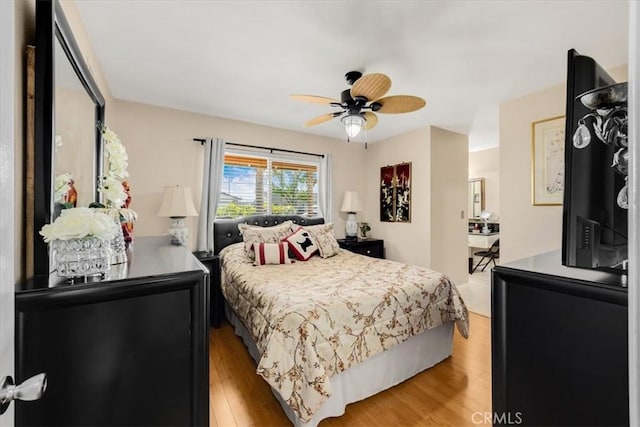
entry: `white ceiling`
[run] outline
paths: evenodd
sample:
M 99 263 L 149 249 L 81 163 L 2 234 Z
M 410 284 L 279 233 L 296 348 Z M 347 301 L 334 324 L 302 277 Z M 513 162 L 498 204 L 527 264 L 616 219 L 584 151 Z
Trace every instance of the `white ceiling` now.
M 498 103 L 565 81 L 567 52 L 571 47 L 594 58 L 606 68 L 627 63 L 628 1 L 314 1 L 76 0 L 113 97 L 343 139 L 344 130 L 337 119 L 307 129 L 301 125 L 313 117 L 332 111 L 332 107 L 292 101 L 288 94 L 312 94 L 336 98 L 348 87 L 343 74 L 351 70 L 386 73 L 393 83 L 388 95 L 407 94 L 419 96 L 427 100 L 427 108 L 403 115 L 379 115 L 379 124 L 367 134 L 369 143 L 429 125 L 469 134 L 472 151 L 498 145 Z

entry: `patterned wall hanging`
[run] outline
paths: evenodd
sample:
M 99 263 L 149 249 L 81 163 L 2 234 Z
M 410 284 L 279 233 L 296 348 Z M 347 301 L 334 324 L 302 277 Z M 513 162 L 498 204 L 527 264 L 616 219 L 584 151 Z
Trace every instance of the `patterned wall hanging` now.
M 391 166 L 385 166 L 381 167 L 380 178 L 380 221 L 385 222 L 411 222 L 411 162 L 407 163 L 402 163 Z

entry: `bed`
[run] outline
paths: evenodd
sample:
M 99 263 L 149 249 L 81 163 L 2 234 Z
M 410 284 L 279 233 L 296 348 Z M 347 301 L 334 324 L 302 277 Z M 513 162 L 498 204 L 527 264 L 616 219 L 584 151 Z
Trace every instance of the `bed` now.
M 468 334 L 468 312 L 456 288 L 445 275 L 431 270 L 391 261 L 372 258 L 338 249 L 332 257 L 314 256 L 303 262 L 297 261 L 289 264 L 256 266 L 248 256 L 238 226 L 243 223 L 266 227 L 283 227 L 286 220 L 309 231 L 324 223 L 322 218 L 270 215 L 245 217 L 235 220 L 217 220 L 214 224 L 214 243 L 221 260 L 221 283 L 227 317 L 257 363 L 257 371 L 270 385 L 289 419 L 297 426 L 316 426 L 322 419 L 343 414 L 347 404 L 363 399 L 395 385 L 451 356 L 454 324 L 465 338 Z

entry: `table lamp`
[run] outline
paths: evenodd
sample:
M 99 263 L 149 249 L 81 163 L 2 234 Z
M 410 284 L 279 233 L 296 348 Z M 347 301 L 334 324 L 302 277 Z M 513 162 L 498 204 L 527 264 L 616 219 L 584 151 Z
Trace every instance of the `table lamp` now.
M 178 245 L 186 246 L 188 239 L 189 231 L 185 224 L 185 218 L 188 216 L 197 216 L 198 214 L 196 210 L 192 199 L 190 187 L 181 187 L 177 185 L 175 186 L 168 186 L 164 188 L 162 204 L 157 216 L 170 217 L 171 222 L 168 234 L 172 236 L 171 244 Z
M 345 191 L 342 205 L 340 211 L 347 213 L 347 220 L 345 226 L 346 239 L 353 240 L 357 239 L 358 224 L 356 218 L 356 212 L 360 212 L 362 210 L 358 194 L 356 191 Z

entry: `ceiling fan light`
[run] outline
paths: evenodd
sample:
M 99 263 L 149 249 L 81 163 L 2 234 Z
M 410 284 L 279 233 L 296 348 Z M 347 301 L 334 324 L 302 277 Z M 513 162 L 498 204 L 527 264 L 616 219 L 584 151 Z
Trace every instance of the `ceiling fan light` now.
M 360 132 L 365 122 L 365 120 L 361 115 L 357 114 L 351 114 L 346 116 L 342 119 L 342 123 L 344 124 L 347 135 L 351 138 L 357 136 Z

